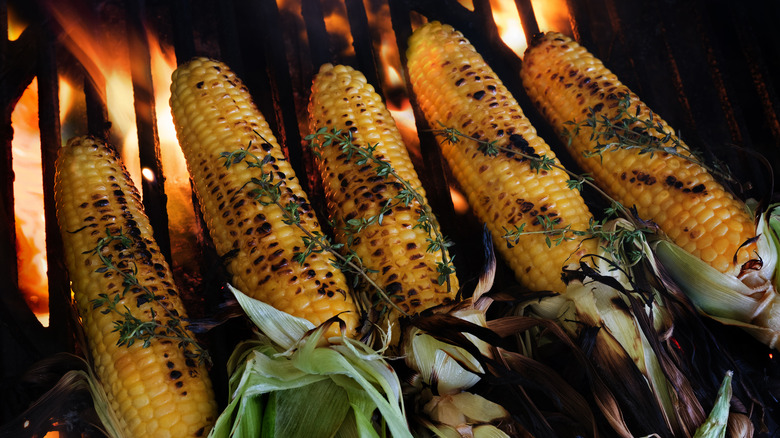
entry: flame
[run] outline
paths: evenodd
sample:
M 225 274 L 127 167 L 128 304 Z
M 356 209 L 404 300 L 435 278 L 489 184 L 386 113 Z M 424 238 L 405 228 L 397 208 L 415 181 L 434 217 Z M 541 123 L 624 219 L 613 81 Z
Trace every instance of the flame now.
M 19 275 L 20 287 L 30 307 L 44 324 L 48 324 L 48 284 L 46 272 L 45 235 L 43 220 L 43 199 L 40 144 L 40 133 L 38 129 L 37 82 L 34 81 L 16 105 L 11 119 L 15 134 L 12 142 L 15 177 L 14 194 L 16 207 Z M 151 171 L 140 167 L 129 53 L 123 35 L 99 34 L 93 30 L 99 27 L 82 21 L 81 16 L 68 8 L 67 2 L 51 2 L 52 11 L 64 30 L 64 43 L 84 66 L 90 78 L 95 82 L 105 101 L 111 123 L 110 142 L 121 147 L 123 158 L 133 180 L 138 186 L 142 178 L 153 178 Z M 169 104 L 171 75 L 176 66 L 173 50 L 162 46 L 156 37 L 149 35 L 150 52 L 158 129 L 168 207 L 173 262 L 186 274 L 184 281 L 198 281 L 200 267 L 187 266 L 195 262 L 198 245 L 199 226 L 193 205 L 186 163 L 177 141 Z M 83 122 L 84 114 L 76 123 L 67 123 L 68 115 L 75 102 L 76 89 L 62 79 L 60 85 L 61 120 L 63 135 L 68 136 L 85 133 L 82 127 L 73 126 Z
M 498 29 L 501 38 L 507 46 L 511 48 L 520 57 L 527 47 L 527 43 L 516 4 L 513 0 L 491 0 L 492 15 Z
M 571 36 L 571 29 L 568 6 L 566 0 L 532 0 L 532 5 L 534 12 L 540 31 L 557 31 Z
M 19 287 L 29 307 L 36 315 L 43 325 L 47 326 L 49 314 L 48 303 L 48 285 L 44 211 L 41 146 L 38 119 L 38 78 L 34 78 L 17 103 L 12 114 L 11 121 L 14 131 L 12 150 L 14 177 L 14 199 L 16 230 L 18 274 Z M 73 89 L 67 81 L 59 79 L 59 98 L 61 105 L 61 124 L 64 120 L 73 103 Z
M 18 39 L 26 28 L 27 28 L 28 24 L 21 19 L 16 12 L 13 7 L 13 5 L 8 5 L 7 11 L 8 19 L 8 33 L 7 37 L 8 41 L 14 41 Z

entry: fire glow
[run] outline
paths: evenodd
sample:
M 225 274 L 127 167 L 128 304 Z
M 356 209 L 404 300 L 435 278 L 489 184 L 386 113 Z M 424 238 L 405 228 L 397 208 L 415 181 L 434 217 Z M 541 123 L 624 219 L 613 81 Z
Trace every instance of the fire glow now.
M 131 63 L 124 26 L 101 27 L 84 21 L 84 17 L 65 2 L 50 2 L 51 12 L 63 29 L 61 42 L 83 66 L 105 103 L 111 125 L 109 141 L 119 148 L 131 176 L 138 186 L 143 179 L 154 183 L 154 173 L 140 164 L 132 79 L 130 71 Z M 37 126 L 37 94 L 34 82 L 25 94 L 13 113 L 14 139 L 13 143 L 19 274 L 20 288 L 32 310 L 45 322 L 48 312 L 48 289 L 43 210 L 40 145 L 40 136 Z M 199 226 L 194 210 L 186 165 L 178 144 L 168 104 L 170 76 L 177 64 L 171 48 L 164 46 L 156 35 L 148 33 L 155 101 L 156 124 L 164 170 L 172 254 L 175 269 L 187 273 L 187 281 L 196 282 L 199 270 L 190 254 L 198 250 Z M 386 103 L 397 124 L 411 155 L 419 159 L 419 142 L 412 107 L 406 93 L 401 64 L 386 3 L 369 2 L 367 10 L 371 27 L 379 32 L 375 40 L 382 85 L 386 93 Z M 514 0 L 491 0 L 494 18 L 503 41 L 519 55 L 525 48 L 526 42 Z M 328 30 L 335 38 L 342 54 L 348 56 L 353 47 L 343 2 L 325 2 L 326 6 L 326 23 Z M 566 31 L 567 10 L 564 0 L 537 0 L 532 2 L 541 29 Z M 63 136 L 82 134 L 83 127 L 73 127 L 66 118 L 70 108 L 80 105 L 74 95 L 83 92 L 61 79 L 60 84 L 60 101 Z M 293 10 L 300 14 L 300 2 L 293 0 L 278 0 L 279 9 Z M 9 21 L 9 39 L 18 38 L 25 26 Z M 468 209 L 463 197 L 453 190 L 453 199 L 460 213 Z
M 40 132 L 38 128 L 37 81 L 33 81 L 15 107 L 12 116 L 14 131 L 12 146 L 15 180 L 14 188 L 19 286 L 29 306 L 44 325 L 48 325 L 48 288 L 44 217 Z M 91 30 L 95 27 L 82 21 L 76 12 L 59 3 L 53 5 L 53 12 L 64 29 L 62 41 L 82 64 L 99 91 L 106 105 L 111 126 L 109 141 L 119 148 L 129 172 L 139 188 L 142 178 L 152 181 L 155 177 L 149 168 L 140 169 L 138 143 L 129 56 L 127 48 L 118 43 L 123 35 L 98 35 Z M 198 238 L 192 234 L 198 229 L 185 161 L 178 144 L 168 102 L 170 78 L 176 65 L 172 51 L 162 47 L 155 35 L 149 35 L 152 75 L 155 86 L 156 121 L 162 160 L 165 164 L 165 186 L 170 214 L 171 236 L 177 244 L 172 247 L 173 259 L 187 265 Z M 77 90 L 61 77 L 59 84 L 63 145 L 71 136 L 85 133 L 79 123 L 69 123 L 70 111 L 76 105 Z M 9 33 L 18 36 L 23 30 L 9 28 Z M 83 120 L 86 115 L 80 114 L 73 119 Z

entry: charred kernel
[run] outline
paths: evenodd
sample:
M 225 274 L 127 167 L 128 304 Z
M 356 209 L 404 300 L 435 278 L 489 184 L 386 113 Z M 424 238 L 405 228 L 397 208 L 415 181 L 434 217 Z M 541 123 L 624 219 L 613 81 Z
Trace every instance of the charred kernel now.
M 170 375 L 169 375 L 172 380 L 176 380 L 182 377 L 182 373 L 181 372 L 177 370 L 172 370 L 174 371 L 171 371 Z
M 392 282 L 385 287 L 385 291 L 389 294 L 394 295 L 400 293 L 403 289 L 401 283 L 397 282 Z
M 479 90 L 481 91 L 476 92 L 473 94 L 473 98 L 476 100 L 481 100 L 485 95 L 485 91 L 483 90 Z

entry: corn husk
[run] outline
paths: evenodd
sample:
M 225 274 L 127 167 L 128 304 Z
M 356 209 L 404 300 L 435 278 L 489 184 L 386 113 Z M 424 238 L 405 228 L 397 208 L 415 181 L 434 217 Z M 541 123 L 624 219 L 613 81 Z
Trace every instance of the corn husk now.
M 259 330 L 257 338 L 245 341 L 237 346 L 228 363 L 230 403 L 220 416 L 210 436 L 215 437 L 241 436 L 296 437 L 305 436 L 380 437 L 388 433 L 398 437 L 411 436 L 407 427 L 399 380 L 393 369 L 381 355 L 362 343 L 344 335 L 329 338 L 325 343 L 322 338 L 330 324 L 314 328 L 309 322 L 277 310 L 230 287 L 231 291 Z M 373 421 L 374 413 L 379 413 L 381 421 Z
M 46 380 L 59 370 L 66 370 L 52 387 L 39 398 L 17 418 L 4 425 L 0 430 L 0 438 L 13 438 L 23 436 L 44 436 L 49 431 L 61 428 L 79 430 L 76 426 L 69 423 L 75 420 L 89 423 L 90 427 L 110 438 L 128 438 L 127 433 L 122 427 L 118 416 L 111 407 L 108 397 L 88 361 L 82 357 L 67 353 L 59 353 L 36 363 L 28 373 L 35 380 Z M 73 412 L 79 405 L 89 409 L 84 403 L 85 399 L 90 401 L 94 412 Z M 91 419 L 93 413 L 97 418 Z M 73 416 L 78 415 L 78 420 Z
M 756 242 L 759 266 L 753 265 L 744 269 L 739 277 L 721 273 L 667 240 L 659 240 L 653 244 L 654 253 L 660 264 L 661 274 L 667 274 L 703 314 L 723 324 L 740 327 L 771 348 L 778 349 L 780 345 L 780 307 L 778 261 L 780 257 L 780 222 L 778 218 L 780 207 L 774 207 L 759 218 Z
M 726 434 L 729 416 L 730 404 L 732 393 L 731 383 L 733 375 L 733 371 L 729 371 L 724 378 L 721 386 L 718 392 L 718 397 L 716 402 L 706 421 L 697 429 L 694 438 L 723 438 Z
M 640 263 L 629 265 L 624 262 L 627 258 L 615 256 L 602 247 L 600 252 L 576 269 L 566 271 L 567 289 L 562 295 L 551 297 L 529 307 L 532 313 L 556 320 L 573 338 L 578 339 L 616 398 L 620 410 L 607 410 L 608 406 L 602 406 L 602 412 L 615 430 L 623 436 L 638 436 L 651 434 L 689 436 L 707 418 L 688 375 L 672 357 L 662 339 L 668 337 L 674 326 L 673 314 L 666 306 L 666 299 L 657 287 L 661 284 L 648 276 L 655 267 L 653 257 L 644 257 Z M 634 224 L 624 219 L 617 219 L 604 225 L 605 231 L 634 230 Z M 652 252 L 645 238 L 636 239 L 621 251 L 638 250 L 647 256 Z

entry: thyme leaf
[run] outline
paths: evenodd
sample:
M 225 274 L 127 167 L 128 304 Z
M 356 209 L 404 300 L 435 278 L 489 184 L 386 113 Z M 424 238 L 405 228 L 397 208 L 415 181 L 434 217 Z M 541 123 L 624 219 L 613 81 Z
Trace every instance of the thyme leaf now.
M 153 339 L 164 339 L 176 342 L 187 358 L 197 359 L 198 363 L 206 362 L 210 363 L 211 359 L 206 349 L 202 346 L 190 335 L 181 321 L 180 316 L 169 308 L 164 296 L 155 294 L 137 278 L 138 269 L 134 262 L 128 262 L 122 254 L 136 246 L 133 237 L 127 235 L 120 229 L 114 232 L 107 226 L 105 236 L 98 240 L 96 247 L 83 253 L 98 256 L 101 266 L 94 271 L 101 274 L 116 273 L 122 277 L 122 292 L 111 295 L 104 293 L 98 294 L 98 298 L 91 300 L 93 309 L 99 309 L 104 314 L 114 313 L 118 318 L 113 321 L 114 331 L 119 333 L 118 346 L 130 346 L 137 342 L 141 342 L 144 348 L 149 347 Z M 138 308 L 149 302 L 157 303 L 163 314 L 159 316 L 153 307 L 148 307 L 149 319 L 142 319 L 135 315 L 127 305 L 121 304 L 131 290 L 134 294 Z M 115 255 L 118 251 L 120 262 L 115 263 L 108 248 L 113 248 Z

